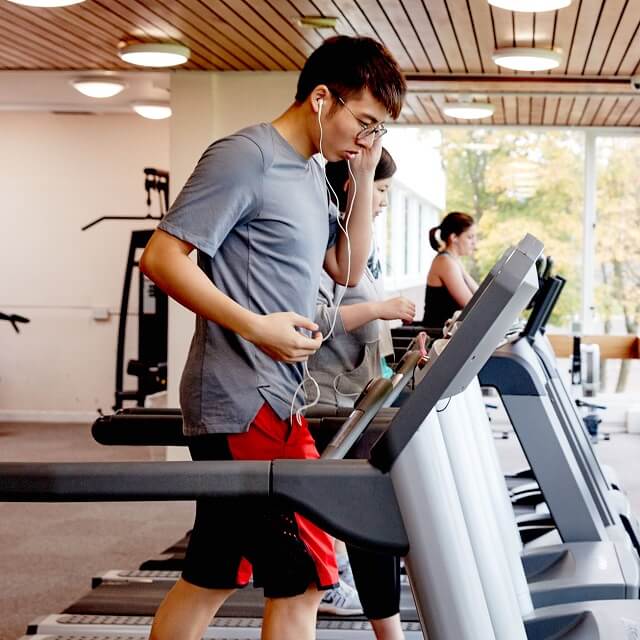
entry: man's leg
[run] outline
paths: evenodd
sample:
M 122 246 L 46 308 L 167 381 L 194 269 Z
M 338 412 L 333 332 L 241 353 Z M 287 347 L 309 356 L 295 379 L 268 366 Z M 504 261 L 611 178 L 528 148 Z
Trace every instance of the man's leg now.
M 236 589 L 208 589 L 196 586 L 180 578 L 166 596 L 156 613 L 152 627 L 149 640 L 200 640 L 206 628 L 215 614 L 227 598 L 233 593 Z
M 301 595 L 283 598 L 266 598 L 261 638 L 263 640 L 313 640 L 316 636 L 316 625 L 317 609 L 323 593 L 317 590 L 315 586 L 311 586 L 308 590 Z
M 401 625 L 400 615 L 399 613 L 389 617 L 381 619 L 371 619 L 370 622 L 373 628 L 375 634 L 376 640 L 404 640 L 405 637 Z

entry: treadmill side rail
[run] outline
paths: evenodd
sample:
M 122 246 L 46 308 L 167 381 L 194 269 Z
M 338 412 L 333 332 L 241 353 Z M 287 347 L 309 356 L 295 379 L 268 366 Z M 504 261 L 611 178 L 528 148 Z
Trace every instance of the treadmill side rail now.
M 271 462 L 267 461 L 192 461 L 188 462 L 20 463 L 0 463 L 0 501 L 31 502 L 144 501 L 191 500 L 202 498 L 268 497 Z
M 308 517 L 330 533 L 353 544 L 378 551 L 384 551 L 404 556 L 408 550 L 408 540 L 389 475 L 379 471 L 363 460 L 320 460 L 311 462 L 298 460 L 275 460 L 273 464 L 272 489 L 274 497 L 285 499 L 294 506 L 295 510 Z

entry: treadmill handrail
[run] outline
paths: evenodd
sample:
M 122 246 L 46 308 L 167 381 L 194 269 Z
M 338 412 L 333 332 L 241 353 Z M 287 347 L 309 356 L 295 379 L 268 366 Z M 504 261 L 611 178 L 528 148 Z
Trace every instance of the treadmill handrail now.
M 0 463 L 0 500 L 14 502 L 48 502 L 139 501 L 190 500 L 209 497 L 230 498 L 241 496 L 266 497 L 270 494 L 270 461 L 188 461 L 184 462 L 74 462 L 40 463 L 14 462 Z
M 383 378 L 376 378 L 370 384 L 362 400 L 357 403 L 356 407 L 323 451 L 321 459 L 339 459 L 344 458 L 382 406 L 393 387 L 390 380 Z
M 178 501 L 200 499 L 274 499 L 294 507 L 296 511 L 318 522 L 330 533 L 347 541 L 374 550 L 404 555 L 408 550 L 408 541 L 389 475 L 382 473 L 363 460 L 276 460 L 269 461 L 114 462 L 82 463 L 32 463 L 20 462 L 0 463 L 0 501 L 13 502 L 111 502 L 134 501 Z M 337 501 L 336 495 L 344 496 Z
M 420 351 L 412 350 L 405 353 L 397 367 L 394 374 L 391 379 L 393 389 L 385 400 L 384 407 L 390 407 L 412 378 L 416 367 L 422 368 L 428 360 L 428 355 L 426 356 Z
M 134 445 L 187 446 L 188 438 L 182 433 L 182 415 L 179 409 L 150 410 L 137 407 L 120 410 L 114 414 L 99 417 L 94 422 L 91 429 L 94 440 L 102 445 Z M 397 366 L 393 378 L 380 384 L 376 391 L 384 393 L 383 404 L 388 406 L 408 383 L 415 367 L 420 363 L 422 356 L 419 351 L 407 351 Z M 382 405 L 374 397 L 369 398 L 369 390 L 350 414 L 362 427 L 361 434 L 379 411 Z M 346 456 L 348 449 L 338 455 L 326 456 L 334 458 Z

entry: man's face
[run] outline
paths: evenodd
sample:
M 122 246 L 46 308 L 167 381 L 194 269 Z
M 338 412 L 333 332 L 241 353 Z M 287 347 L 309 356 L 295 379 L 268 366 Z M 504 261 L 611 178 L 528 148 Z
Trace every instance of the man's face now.
M 351 160 L 362 150 L 370 148 L 381 131 L 380 126 L 388 116 L 384 106 L 373 97 L 369 90 L 365 90 L 349 98 L 344 98 L 331 94 L 323 106 L 323 114 L 321 118 L 323 132 L 322 149 L 323 154 L 328 161 Z

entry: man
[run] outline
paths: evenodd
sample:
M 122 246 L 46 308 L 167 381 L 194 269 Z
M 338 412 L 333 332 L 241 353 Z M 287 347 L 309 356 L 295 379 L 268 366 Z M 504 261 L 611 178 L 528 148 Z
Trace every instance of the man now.
M 398 118 L 406 86 L 395 61 L 380 44 L 371 39 L 340 36 L 327 40 L 308 59 L 300 75 L 294 103 L 272 123 L 255 125 L 212 144 L 205 152 L 177 200 L 149 242 L 139 265 L 146 275 L 197 315 L 196 329 L 181 382 L 181 404 L 193 459 L 237 459 L 314 458 L 318 455 L 304 420 L 289 422 L 290 406 L 300 406 L 295 394 L 303 376 L 302 363 L 319 348 L 322 339 L 312 318 L 322 267 L 338 282 L 352 286 L 358 282 L 368 258 L 373 176 L 380 154 L 385 118 Z M 247 585 L 253 570 L 254 584 L 263 586 L 266 600 L 262 638 L 284 640 L 310 640 L 315 637 L 315 618 L 322 591 L 337 584 L 337 569 L 331 538 L 300 515 L 245 501 L 224 506 L 200 500 L 182 575 L 158 610 L 151 633 L 151 640 L 198 640 L 214 614 L 235 588 Z M 348 226 L 351 248 L 342 232 L 335 233 L 336 208 L 329 202 L 323 168 L 313 156 L 319 152 L 329 161 L 349 159 L 355 184 L 350 193 L 353 204 Z M 196 247 L 198 265 L 187 256 Z

